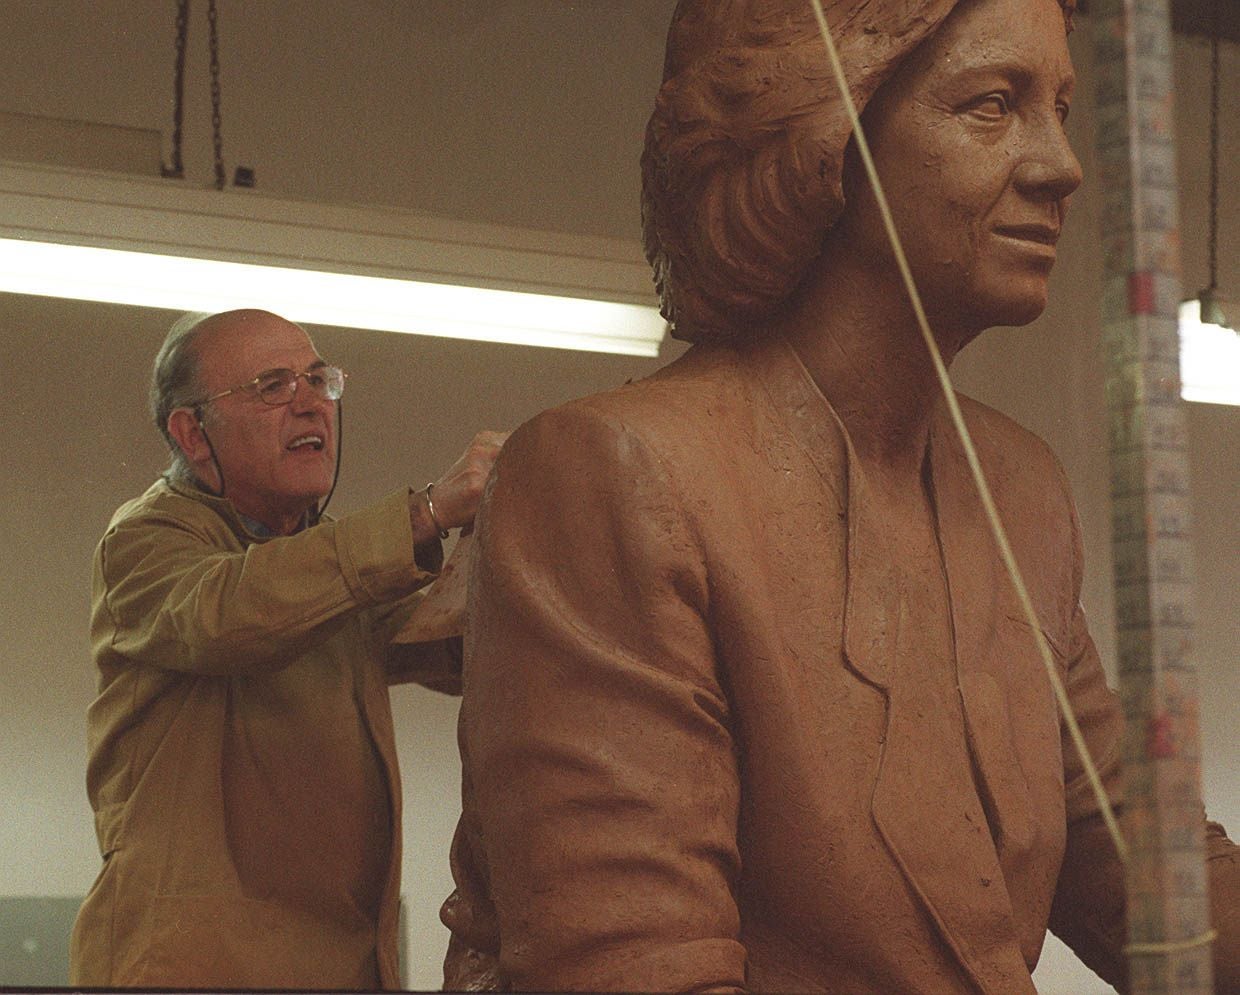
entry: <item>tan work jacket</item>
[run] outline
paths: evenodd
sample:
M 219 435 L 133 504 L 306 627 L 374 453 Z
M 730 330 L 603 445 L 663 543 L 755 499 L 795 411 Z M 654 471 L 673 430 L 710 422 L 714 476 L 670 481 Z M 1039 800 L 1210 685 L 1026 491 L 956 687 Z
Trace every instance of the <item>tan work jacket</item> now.
M 453 850 L 457 889 L 442 912 L 453 933 L 446 985 L 549 990 L 740 990 L 868 995 L 1034 995 L 1031 977 L 1049 924 L 1109 979 L 1122 976 L 1123 888 L 1121 869 L 1054 700 L 1050 681 L 999 559 L 950 422 L 937 414 L 930 443 L 933 503 L 947 587 L 954 654 L 928 657 L 926 636 L 909 624 L 900 557 L 866 493 L 867 482 L 839 421 L 792 351 L 779 339 L 738 349 L 697 347 L 652 378 L 542 414 L 512 435 L 498 461 L 479 521 L 471 586 L 461 725 L 465 810 Z M 1111 798 L 1118 803 L 1121 718 L 1079 608 L 1082 550 L 1065 476 L 1045 445 L 997 411 L 960 399 L 1052 654 Z M 1240 870 L 1230 843 L 1212 829 L 1217 909 L 1230 910 L 1230 961 L 1238 963 Z
M 428 570 L 416 566 L 406 491 L 364 510 L 284 538 L 262 538 L 249 532 L 229 502 L 162 480 L 118 510 L 95 554 L 91 633 L 100 691 L 88 714 L 88 791 L 104 865 L 74 925 L 71 948 L 71 984 L 88 986 L 356 988 L 397 987 L 396 941 L 400 858 L 400 789 L 387 684 L 413 678 L 446 690 L 459 683 L 444 654 L 390 658 L 388 644 L 421 587 L 433 579 L 443 557 L 437 543 L 417 550 Z

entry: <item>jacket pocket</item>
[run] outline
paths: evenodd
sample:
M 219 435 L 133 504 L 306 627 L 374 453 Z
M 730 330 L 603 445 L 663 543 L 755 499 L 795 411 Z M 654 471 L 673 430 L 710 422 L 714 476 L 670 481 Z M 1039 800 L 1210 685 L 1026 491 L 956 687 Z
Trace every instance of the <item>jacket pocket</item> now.
M 233 895 L 156 896 L 150 900 L 148 936 L 133 936 L 134 958 L 129 969 L 114 980 L 120 986 L 199 988 L 366 988 L 376 986 L 374 926 L 351 928 L 319 920 L 293 908 Z
M 149 911 L 149 935 L 134 937 L 134 958 L 129 975 L 116 978 L 116 984 L 151 987 L 239 988 L 244 987 L 282 987 L 289 984 L 286 960 L 293 953 L 287 950 L 278 910 L 273 906 L 237 897 L 199 896 L 166 896 L 153 898 Z

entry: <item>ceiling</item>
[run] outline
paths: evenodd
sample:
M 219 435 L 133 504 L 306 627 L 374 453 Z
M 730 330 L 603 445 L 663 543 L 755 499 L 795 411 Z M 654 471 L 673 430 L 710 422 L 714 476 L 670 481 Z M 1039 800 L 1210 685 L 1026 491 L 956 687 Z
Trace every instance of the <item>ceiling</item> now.
M 1210 36 L 1213 32 L 1212 24 L 1217 9 L 1218 30 L 1221 37 L 1234 42 L 1240 42 L 1240 0 L 1171 0 L 1173 28 L 1177 33 Z M 1078 0 L 1077 6 L 1081 13 L 1088 14 L 1091 6 L 1096 6 L 1098 0 Z

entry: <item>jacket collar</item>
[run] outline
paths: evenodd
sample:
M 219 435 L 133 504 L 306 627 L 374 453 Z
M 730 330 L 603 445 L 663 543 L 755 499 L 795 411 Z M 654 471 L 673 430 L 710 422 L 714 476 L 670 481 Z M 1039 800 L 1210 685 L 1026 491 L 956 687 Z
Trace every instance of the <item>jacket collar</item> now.
M 753 367 L 774 406 L 821 478 L 834 493 L 841 496 L 846 510 L 847 534 L 847 565 L 844 622 L 844 652 L 847 665 L 860 677 L 884 692 L 890 689 L 892 675 L 886 647 L 898 637 L 900 621 L 898 585 L 884 532 L 867 497 L 867 483 L 849 436 L 835 412 L 792 347 L 780 336 L 748 349 L 744 361 Z
M 868 498 L 866 478 L 844 426 L 790 345 L 778 338 L 742 348 L 744 364 L 755 371 L 773 405 L 827 487 L 843 497 L 847 513 L 846 573 L 843 648 L 846 665 L 884 695 L 888 722 L 871 809 L 883 840 L 959 963 L 981 991 L 1011 995 L 1029 975 L 1013 931 L 1012 910 L 997 852 L 987 827 L 980 796 L 971 815 L 976 824 L 975 844 L 942 838 L 928 831 L 924 808 L 909 803 L 909 788 L 917 785 L 934 750 L 917 718 L 919 703 L 892 671 L 893 650 L 900 636 L 899 580 L 894 569 L 896 556 Z M 929 456 L 937 530 L 942 546 L 965 728 L 971 752 L 976 717 L 969 713 L 993 703 L 975 692 L 974 666 L 995 655 L 994 633 L 997 605 L 1006 584 L 964 462 L 964 453 L 942 403 L 933 415 Z M 978 789 L 1010 778 L 1011 772 L 985 770 L 985 758 L 973 752 L 978 771 L 962 765 L 963 797 L 974 798 Z M 1026 818 L 1019 803 L 1028 804 L 1027 792 L 1002 791 L 1008 822 L 1019 826 Z M 968 873 L 980 886 L 962 893 L 961 880 Z
M 185 482 L 165 474 L 163 479 L 170 490 L 179 495 L 195 501 L 209 508 L 222 518 L 231 530 L 244 542 L 248 544 L 265 542 L 278 537 L 262 524 L 246 516 L 237 510 L 230 499 L 211 494 L 205 490 L 196 482 Z

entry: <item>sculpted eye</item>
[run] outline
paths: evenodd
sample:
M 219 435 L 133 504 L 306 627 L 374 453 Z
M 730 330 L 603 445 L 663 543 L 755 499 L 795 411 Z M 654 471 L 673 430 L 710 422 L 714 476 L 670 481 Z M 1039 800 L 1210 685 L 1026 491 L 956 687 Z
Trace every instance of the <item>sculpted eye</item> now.
M 1010 110 L 1009 98 L 1006 94 L 999 92 L 994 92 L 985 95 L 973 102 L 969 109 L 975 115 L 987 120 L 999 120 L 1008 114 Z
M 1070 105 L 1065 101 L 1059 101 L 1056 105 L 1057 114 L 1061 123 L 1066 123 L 1070 112 Z

